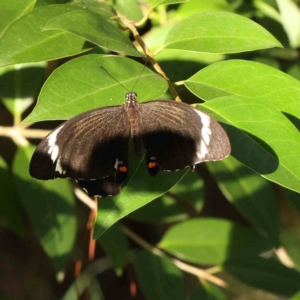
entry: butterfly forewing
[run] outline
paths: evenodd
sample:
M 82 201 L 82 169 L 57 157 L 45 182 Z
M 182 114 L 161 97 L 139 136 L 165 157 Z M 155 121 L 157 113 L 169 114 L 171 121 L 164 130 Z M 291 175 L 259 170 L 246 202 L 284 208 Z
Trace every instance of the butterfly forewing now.
M 38 146 L 32 158 L 30 166 L 30 175 L 39 179 L 52 179 L 57 177 L 79 179 L 99 179 L 115 174 L 119 161 L 127 165 L 128 159 L 128 137 L 130 133 L 130 128 L 123 110 L 123 106 L 112 106 L 89 111 L 72 118 L 59 126 L 43 140 Z
M 227 135 L 221 126 L 212 118 L 189 105 L 181 102 L 169 101 L 153 101 L 140 104 L 141 112 L 140 129 L 144 147 L 146 147 L 147 155 L 145 156 L 156 160 L 159 169 L 172 171 L 194 165 L 205 161 L 222 159 L 229 155 L 230 151 L 230 144 Z

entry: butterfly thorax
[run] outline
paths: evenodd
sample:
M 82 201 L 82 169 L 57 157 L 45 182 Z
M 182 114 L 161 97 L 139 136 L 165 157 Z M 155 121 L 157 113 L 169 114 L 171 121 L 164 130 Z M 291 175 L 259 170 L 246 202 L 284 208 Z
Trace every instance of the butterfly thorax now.
M 124 105 L 128 120 L 130 124 L 131 132 L 131 136 L 134 137 L 138 137 L 140 134 L 140 106 L 137 100 L 136 101 L 137 94 L 133 92 L 131 92 L 126 94 L 126 102 Z

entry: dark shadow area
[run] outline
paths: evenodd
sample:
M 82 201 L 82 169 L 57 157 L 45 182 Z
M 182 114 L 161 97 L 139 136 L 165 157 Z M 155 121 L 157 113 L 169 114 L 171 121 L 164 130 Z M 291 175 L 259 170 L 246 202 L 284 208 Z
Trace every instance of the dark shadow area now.
M 277 258 L 265 258 L 261 257 L 261 254 L 274 248 L 275 245 L 265 239 L 252 229 L 247 229 L 249 233 L 243 232 L 239 227 L 233 227 L 228 242 L 227 258 L 223 265 L 224 270 L 228 272 L 238 280 L 255 288 L 261 289 L 276 294 L 288 297 L 292 297 L 299 290 L 300 274 L 294 269 L 286 267 Z
M 171 82 L 175 82 L 179 81 L 186 80 L 197 73 L 198 72 L 202 69 L 207 66 L 206 64 L 195 61 L 190 61 L 182 59 L 178 59 L 174 58 L 175 59 L 165 60 L 160 60 L 159 63 L 162 68 L 167 75 L 168 73 L 168 76 Z M 176 65 L 176 68 L 174 68 L 174 65 Z
M 36 67 L 27 67 L 9 71 L 0 76 L 0 97 L 11 98 L 13 102 L 17 98 L 21 98 L 34 97 L 38 91 L 38 87 L 41 87 L 45 79 L 45 68 L 41 66 L 41 67 L 34 66 Z M 16 89 L 16 84 L 18 85 Z
M 300 130 L 300 119 L 295 116 L 285 112 L 282 113 L 289 119 L 289 120 L 298 130 L 299 132 Z

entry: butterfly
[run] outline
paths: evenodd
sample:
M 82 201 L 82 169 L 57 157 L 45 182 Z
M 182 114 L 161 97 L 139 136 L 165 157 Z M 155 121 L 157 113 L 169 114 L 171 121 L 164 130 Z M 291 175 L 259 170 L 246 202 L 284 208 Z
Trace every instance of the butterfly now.
M 128 175 L 129 166 L 128 161 L 129 142 L 132 140 L 134 154 L 139 156 L 144 147 L 146 166 L 150 175 L 154 176 L 160 171 L 174 171 L 188 167 L 193 167 L 200 162 L 221 160 L 230 154 L 231 148 L 227 134 L 219 123 L 207 114 L 185 103 L 169 100 L 157 100 L 141 103 L 137 102 L 137 93 L 131 92 L 126 94 L 126 102 L 122 105 L 97 108 L 80 114 L 61 124 L 40 142 L 33 155 L 30 164 L 30 173 L 32 177 L 43 180 L 53 179 L 58 177 L 75 179 L 82 188 L 87 192 L 90 197 L 97 196 L 102 197 L 119 194 L 122 186 Z

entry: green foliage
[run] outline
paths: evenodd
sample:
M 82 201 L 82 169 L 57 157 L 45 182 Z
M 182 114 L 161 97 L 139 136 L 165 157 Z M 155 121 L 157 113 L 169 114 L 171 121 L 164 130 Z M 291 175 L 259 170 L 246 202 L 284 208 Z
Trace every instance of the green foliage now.
M 300 78 L 297 48 L 300 44 L 299 8 L 294 1 L 230 1 L 220 0 L 192 1 L 148 0 L 142 1 L 46 0 L 5 0 L 0 9 L 0 179 L 0 224 L 2 229 L 15 234 L 15 238 L 26 242 L 33 234 L 53 267 L 46 271 L 58 277 L 65 271 L 67 280 L 57 299 L 71 300 L 88 291 L 90 299 L 115 299 L 100 276 L 108 269 L 113 269 L 119 277 L 130 267 L 130 276 L 146 299 L 232 299 L 258 290 L 263 300 L 267 293 L 298 299 L 300 292 L 300 224 L 299 220 L 300 164 L 299 154 Z M 83 270 L 77 278 L 72 278 L 75 261 L 85 261 L 86 242 L 75 245 L 78 226 L 80 232 L 84 231 L 87 217 L 77 207 L 69 180 L 38 181 L 30 177 L 28 167 L 34 148 L 29 142 L 29 138 L 40 138 L 46 134 L 29 127 L 33 123 L 48 120 L 64 120 L 85 111 L 98 107 L 123 104 L 126 91 L 137 91 L 139 101 L 175 98 L 168 91 L 168 81 L 161 75 L 160 68 L 164 71 L 183 101 L 194 105 L 217 119 L 228 133 L 232 148 L 231 156 L 220 162 L 210 162 L 197 167 L 194 173 L 185 170 L 171 173 L 160 172 L 156 177 L 149 177 L 144 161 L 131 156 L 129 177 L 118 196 L 99 200 L 94 236 L 112 263 L 106 264 L 97 260 Z M 8 292 L 1 289 L 9 278 L 4 269 L 0 270 L 0 296 L 19 300 L 12 289 Z M 37 298 L 30 289 L 24 288 L 24 299 L 53 299 L 45 294 Z M 143 64 L 147 54 L 155 59 L 154 70 Z M 133 43 L 128 27 L 135 38 L 137 27 L 148 51 L 138 37 Z M 50 287 L 54 280 L 42 277 L 43 285 Z M 136 242 L 130 251 L 128 236 Z M 4 261 L 10 257 L 8 251 L 2 254 Z M 121 225 L 122 221 L 130 225 L 131 230 Z M 12 148 L 9 138 L 15 143 L 15 152 Z M 32 265 L 28 265 L 29 273 L 34 273 Z M 12 270 L 17 277 L 19 268 Z M 31 108 L 37 97 L 37 105 Z M 184 276 L 183 271 L 192 275 Z

